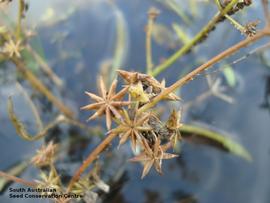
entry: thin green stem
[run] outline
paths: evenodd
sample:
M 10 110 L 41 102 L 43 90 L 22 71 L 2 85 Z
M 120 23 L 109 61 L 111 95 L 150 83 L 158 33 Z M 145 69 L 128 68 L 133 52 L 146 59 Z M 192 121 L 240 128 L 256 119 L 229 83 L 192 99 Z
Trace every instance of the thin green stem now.
M 51 122 L 37 133 L 37 134 L 33 136 L 28 133 L 25 127 L 22 122 L 21 122 L 17 116 L 14 111 L 13 102 L 11 97 L 9 97 L 8 104 L 8 114 L 11 121 L 13 125 L 16 130 L 17 134 L 24 139 L 28 141 L 35 141 L 40 139 L 45 136 L 48 132 L 49 130 L 53 128 L 59 124 L 64 122 L 65 121 L 65 117 L 61 115 Z
M 245 30 L 245 28 L 243 26 L 230 16 L 226 14 L 225 17 L 230 21 L 233 26 L 241 32 L 243 33 Z M 220 0 L 215 0 L 215 2 L 220 12 L 222 9 L 222 7 L 220 3 Z
M 146 56 L 147 72 L 149 74 L 151 74 L 153 66 L 152 57 L 152 42 L 151 44 L 152 38 L 152 34 L 154 22 L 154 19 L 153 18 L 149 16 L 148 21 L 148 23 L 146 33 Z
M 19 4 L 18 13 L 17 20 L 16 35 L 16 39 L 19 40 L 20 40 L 21 36 L 21 32 L 22 28 L 21 29 L 22 25 L 22 17 L 24 9 L 24 0 L 19 0 Z
M 152 34 L 154 26 L 154 23 L 156 18 L 159 14 L 159 10 L 153 7 L 149 9 L 148 14 L 148 21 L 146 31 L 146 70 L 148 74 L 151 74 L 152 72 L 153 67 L 152 56 Z
M 231 10 L 236 3 L 238 3 L 238 0 L 233 0 L 221 11 L 220 11 L 209 21 L 207 25 L 202 28 L 200 32 L 195 35 L 195 36 L 190 42 L 186 44 L 181 48 L 174 54 L 166 60 L 161 64 L 156 67 L 152 73 L 153 76 L 157 76 L 158 75 L 163 71 L 165 70 L 178 60 L 178 59 L 186 53 L 197 43 L 208 34 L 211 29 L 215 26 L 219 19 Z
M 220 3 L 220 0 L 215 0 L 216 5 L 217 5 L 219 10 L 221 11 L 222 9 L 222 7 Z
M 239 156 L 247 160 L 248 161 L 252 161 L 252 157 L 250 154 L 244 147 L 228 137 L 209 129 L 191 125 L 185 124 L 184 124 L 180 127 L 180 131 L 183 137 L 183 139 L 190 139 L 190 135 L 194 135 L 202 139 L 207 141 L 209 139 L 210 143 L 214 143 L 223 148 L 227 151 L 231 153 Z
M 241 32 L 244 32 L 245 31 L 245 27 L 243 26 L 230 16 L 229 15 L 225 15 L 226 18 L 230 21 L 233 26 Z
M 39 130 L 43 129 L 43 125 L 42 121 L 40 117 L 40 115 L 37 108 L 36 107 L 34 103 L 30 97 L 27 92 L 19 82 L 16 82 L 16 86 L 17 88 L 21 93 L 29 105 L 33 113 L 34 117 L 38 130 Z

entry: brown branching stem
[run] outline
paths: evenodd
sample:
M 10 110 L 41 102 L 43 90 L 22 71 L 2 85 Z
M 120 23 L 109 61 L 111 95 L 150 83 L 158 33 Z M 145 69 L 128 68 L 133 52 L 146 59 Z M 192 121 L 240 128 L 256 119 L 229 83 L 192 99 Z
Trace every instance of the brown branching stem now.
M 259 32 L 255 35 L 252 37 L 247 38 L 244 40 L 236 44 L 217 55 L 205 63 L 189 73 L 185 76 L 174 83 L 174 84 L 167 88 L 157 96 L 150 102 L 141 107 L 138 111 L 138 115 L 139 114 L 146 111 L 154 106 L 167 95 L 188 82 L 192 80 L 199 74 L 213 65 L 223 59 L 233 54 L 239 50 L 240 49 L 266 36 L 270 35 L 270 28 L 266 26 L 266 28 Z M 70 182 L 68 188 L 69 192 L 72 188 L 74 184 L 80 177 L 80 176 L 87 168 L 99 155 L 106 147 L 116 136 L 116 134 L 109 134 L 89 155 L 87 158 L 80 167 L 75 173 Z
M 30 71 L 26 68 L 24 63 L 20 60 L 14 57 L 10 59 L 16 66 L 19 72 L 22 73 L 25 78 L 32 86 L 34 88 L 42 94 L 46 96 L 48 99 L 50 101 L 58 108 L 60 112 L 61 112 L 66 116 L 70 118 L 73 117 L 73 113 L 70 109 L 69 107 L 68 107 L 56 97 L 52 94 L 50 90 Z
M 71 191 L 72 187 L 73 187 L 75 182 L 79 179 L 81 175 L 88 167 L 99 155 L 111 142 L 111 141 L 118 135 L 114 133 L 110 133 L 96 148 L 92 151 L 83 163 L 75 173 L 70 182 L 67 190 L 68 192 Z
M 189 73 L 180 79 L 161 93 L 150 102 L 146 104 L 140 108 L 138 113 L 141 113 L 156 105 L 157 103 L 167 95 L 188 82 L 192 80 L 198 75 L 202 72 L 221 60 L 233 54 L 239 50 L 240 49 L 249 45 L 249 44 L 254 42 L 268 35 L 270 35 L 270 28 L 266 26 L 266 28 L 256 34 L 255 36 L 247 38 L 240 42 L 227 49 L 219 54 L 212 58 L 208 61 L 194 70 Z
M 0 171 L 0 176 L 11 181 L 13 181 L 24 185 L 27 186 L 35 188 L 37 185 L 37 183 L 35 182 L 28 181 L 21 178 L 19 178 L 15 176 L 8 174 L 2 171 Z
M 41 56 L 28 44 L 27 43 L 26 48 L 33 56 L 37 62 L 40 66 L 44 73 L 47 74 L 48 77 L 53 81 L 56 86 L 57 84 L 57 87 L 61 88 L 63 85 L 63 81 L 53 72 L 51 67 L 49 67 L 49 66 Z
M 269 1 L 267 0 L 261 0 L 262 2 L 262 3 L 264 14 L 266 21 L 267 26 L 269 26 L 270 24 L 270 20 L 269 5 Z
M 225 58 L 235 53 L 242 48 L 247 46 L 252 43 L 253 43 L 262 38 L 270 35 L 270 27 L 266 25 L 266 27 L 255 35 L 251 37 L 247 38 L 236 44 L 210 59 L 210 60 L 198 67 L 177 81 L 172 85 L 163 91 L 150 102 L 141 107 L 138 111 L 138 115 L 139 114 L 148 110 L 154 106 L 167 95 L 171 93 L 188 82 L 194 79 L 198 75 L 202 72 L 209 68 L 216 63 Z M 153 73 L 154 76 L 157 75 L 168 67 L 178 59 L 182 55 L 185 53 L 205 35 L 208 31 L 212 29 L 217 22 L 219 18 L 225 15 L 239 0 L 232 0 L 226 8 L 221 11 L 196 35 L 194 39 L 166 61 L 155 69 Z M 88 167 L 110 143 L 118 134 L 109 134 L 89 155 L 87 158 L 75 173 L 70 182 L 67 191 L 71 190 L 75 182 L 79 179 L 81 175 Z

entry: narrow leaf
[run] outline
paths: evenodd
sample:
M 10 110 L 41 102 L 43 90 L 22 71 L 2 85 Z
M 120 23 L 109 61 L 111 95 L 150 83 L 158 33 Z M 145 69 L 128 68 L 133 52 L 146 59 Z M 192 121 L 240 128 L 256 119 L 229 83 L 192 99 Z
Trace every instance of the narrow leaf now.
M 205 128 L 191 125 L 183 124 L 181 128 L 180 129 L 183 139 L 188 139 L 186 140 L 194 141 L 194 139 L 198 138 L 204 143 L 209 145 L 214 146 L 220 149 L 222 149 L 247 160 L 248 161 L 252 161 L 252 158 L 249 152 L 241 145 L 235 141 L 228 137 L 212 130 Z M 194 137 L 195 134 L 195 138 Z

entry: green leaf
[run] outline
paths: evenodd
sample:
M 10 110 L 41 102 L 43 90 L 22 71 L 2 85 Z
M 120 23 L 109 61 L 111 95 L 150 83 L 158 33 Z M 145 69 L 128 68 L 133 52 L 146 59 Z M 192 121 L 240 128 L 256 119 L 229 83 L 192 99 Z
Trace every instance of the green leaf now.
M 185 124 L 183 124 L 183 125 L 180 129 L 183 139 L 186 139 L 192 141 L 199 141 L 208 145 L 210 145 L 229 152 L 240 157 L 245 159 L 246 160 L 251 162 L 252 161 L 252 157 L 248 151 L 241 145 L 232 139 L 226 136 L 212 130 L 210 130 L 206 128 L 196 126 Z
M 237 80 L 235 74 L 235 73 L 232 67 L 228 65 L 225 65 L 225 68 L 223 69 L 223 73 L 229 86 L 233 88 L 234 87 L 235 87 Z

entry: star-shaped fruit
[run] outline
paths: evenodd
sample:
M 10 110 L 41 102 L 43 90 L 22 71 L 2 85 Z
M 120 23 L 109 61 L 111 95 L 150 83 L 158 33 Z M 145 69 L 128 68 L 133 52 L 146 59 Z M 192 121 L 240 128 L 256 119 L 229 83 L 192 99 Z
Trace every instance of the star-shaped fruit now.
M 21 41 L 19 40 L 15 42 L 11 39 L 9 41 L 5 43 L 3 49 L 4 53 L 8 54 L 10 58 L 11 57 L 15 57 L 13 56 L 20 58 L 21 56 L 20 51 L 22 50 Z
M 37 185 L 38 184 L 37 188 L 45 189 L 49 188 L 50 189 L 56 189 L 57 191 L 61 191 L 61 182 L 60 177 L 56 170 L 54 166 L 52 166 L 50 171 L 48 175 L 42 171 L 40 175 L 41 179 L 42 180 L 36 180 Z M 48 195 L 52 193 L 51 191 L 46 191 L 41 193 L 42 194 L 48 194 Z
M 56 153 L 58 150 L 58 145 L 53 143 L 54 142 L 50 141 L 47 146 L 43 146 L 38 150 L 36 155 L 31 159 L 31 161 L 34 165 L 39 167 L 46 166 L 50 165 L 54 161 Z
M 153 164 L 156 170 L 159 174 L 162 174 L 162 160 L 165 159 L 171 159 L 176 157 L 179 155 L 167 153 L 165 151 L 169 148 L 170 144 L 160 145 L 160 139 L 156 139 L 153 149 L 150 147 L 146 139 L 142 139 L 142 145 L 144 149 L 144 151 L 140 154 L 129 160 L 132 162 L 143 162 L 144 166 L 141 178 L 144 178 L 149 172 Z
M 138 104 L 136 104 L 135 108 L 131 109 L 129 109 L 129 112 L 125 110 L 123 110 L 124 117 L 123 121 L 118 123 L 118 127 L 117 127 L 108 132 L 111 133 L 119 134 L 120 136 L 119 146 L 123 144 L 130 138 L 132 144 L 132 148 L 135 152 L 136 148 L 137 140 L 141 140 L 142 136 L 141 133 L 143 132 L 150 131 L 153 129 L 147 125 L 147 121 L 149 117 L 150 113 L 144 113 L 138 114 Z
M 171 135 L 170 134 L 170 139 L 172 143 L 173 148 L 177 147 L 176 146 L 177 141 L 181 139 L 180 128 L 183 125 L 180 123 L 181 117 L 181 112 L 179 111 L 173 110 L 168 119 L 166 126 L 169 131 Z
M 100 76 L 99 83 L 99 87 L 101 96 L 99 96 L 89 92 L 85 92 L 89 97 L 95 101 L 95 103 L 91 104 L 81 107 L 81 109 L 86 110 L 96 110 L 96 111 L 87 121 L 92 120 L 104 114 L 106 115 L 106 123 L 107 129 L 111 129 L 112 119 L 113 116 L 122 121 L 122 117 L 120 111 L 121 107 L 131 104 L 127 101 L 122 101 L 122 99 L 125 95 L 128 89 L 128 87 L 123 88 L 120 92 L 116 93 L 117 81 L 116 79 L 113 81 L 108 91 L 106 89 L 105 84 L 102 78 Z

